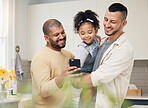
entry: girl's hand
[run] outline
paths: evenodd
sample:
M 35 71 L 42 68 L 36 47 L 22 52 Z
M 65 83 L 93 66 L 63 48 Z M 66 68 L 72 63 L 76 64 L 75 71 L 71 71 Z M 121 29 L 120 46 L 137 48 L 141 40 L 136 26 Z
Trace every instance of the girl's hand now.
M 100 40 L 101 40 L 101 37 L 98 35 L 95 36 Z

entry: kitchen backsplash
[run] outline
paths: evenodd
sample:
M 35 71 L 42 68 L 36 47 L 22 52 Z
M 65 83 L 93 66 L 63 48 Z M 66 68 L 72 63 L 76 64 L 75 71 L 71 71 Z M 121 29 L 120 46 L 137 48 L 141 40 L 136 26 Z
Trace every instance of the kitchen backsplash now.
M 142 89 L 142 95 L 146 95 L 144 94 L 148 95 L 148 60 L 135 60 L 134 63 L 133 71 L 132 72 L 131 79 L 130 83 L 133 84 L 135 84 L 138 88 Z
M 142 89 L 142 95 L 147 94 L 148 96 L 148 60 L 135 60 L 134 63 L 133 69 L 131 77 L 131 79 L 130 83 L 135 85 L 139 88 Z M 24 73 L 24 77 L 22 81 L 18 81 L 18 88 L 22 88 L 25 85 L 27 84 L 25 83 L 29 84 L 29 87 L 25 87 L 26 89 L 25 93 L 31 93 L 31 89 L 30 86 L 31 82 L 30 67 L 31 62 L 27 60 L 22 60 L 23 69 Z
M 29 94 L 27 93 L 32 93 L 32 89 L 31 85 L 32 87 L 32 82 L 30 72 L 30 66 L 31 62 L 27 60 L 22 60 L 22 66 L 24 73 L 23 80 L 19 80 L 17 77 L 18 92 L 20 93 Z

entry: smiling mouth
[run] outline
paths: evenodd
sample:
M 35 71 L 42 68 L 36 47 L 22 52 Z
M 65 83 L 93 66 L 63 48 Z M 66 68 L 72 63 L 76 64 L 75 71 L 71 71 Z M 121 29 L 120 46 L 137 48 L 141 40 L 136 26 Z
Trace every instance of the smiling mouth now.
M 89 39 L 85 40 L 83 40 L 87 43 L 91 40 Z
M 110 32 L 112 29 L 113 28 L 106 28 L 106 32 Z
M 65 43 L 65 39 L 61 39 L 63 40 L 58 40 L 58 43 L 63 44 Z

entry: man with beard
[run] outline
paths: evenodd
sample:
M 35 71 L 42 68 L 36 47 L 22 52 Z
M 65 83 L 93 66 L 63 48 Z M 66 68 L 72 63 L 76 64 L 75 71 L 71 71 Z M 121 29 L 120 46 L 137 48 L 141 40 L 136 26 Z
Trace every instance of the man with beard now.
M 77 85 L 83 87 L 97 87 L 97 91 L 96 98 L 95 108 L 120 108 L 126 95 L 133 65 L 134 57 L 133 50 L 131 46 L 126 37 L 126 35 L 123 31 L 124 26 L 128 23 L 126 19 L 127 15 L 127 8 L 123 5 L 119 3 L 113 3 L 107 10 L 104 17 L 104 23 L 103 21 L 105 32 L 105 33 L 108 37 L 107 38 L 102 45 L 101 45 L 94 63 L 93 72 L 90 74 L 84 74 Z
M 82 74 L 71 74 L 81 69 L 74 69 L 77 67 L 68 67 L 69 61 L 70 58 L 74 58 L 74 57 L 70 52 L 63 49 L 61 48 L 64 48 L 66 43 L 66 35 L 64 29 L 62 25 L 58 20 L 54 19 L 50 19 L 46 21 L 43 26 L 44 38 L 47 41 L 47 45 L 45 46 L 39 51 L 37 53 L 33 59 L 31 65 L 32 86 L 33 104 L 34 108 L 59 108 L 70 107 L 70 103 L 67 104 L 66 102 L 72 102 L 69 100 L 68 96 L 68 92 L 66 86 L 65 88 L 65 83 L 67 87 L 69 84 L 70 83 L 66 80 L 71 77 L 75 77 L 80 75 Z

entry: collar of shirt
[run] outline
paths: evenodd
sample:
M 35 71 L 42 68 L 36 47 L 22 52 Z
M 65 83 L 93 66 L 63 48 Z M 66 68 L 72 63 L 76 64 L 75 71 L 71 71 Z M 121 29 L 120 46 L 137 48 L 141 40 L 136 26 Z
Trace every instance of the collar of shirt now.
M 124 32 L 113 44 L 118 46 L 122 45 L 125 41 L 126 39 L 126 34 Z

